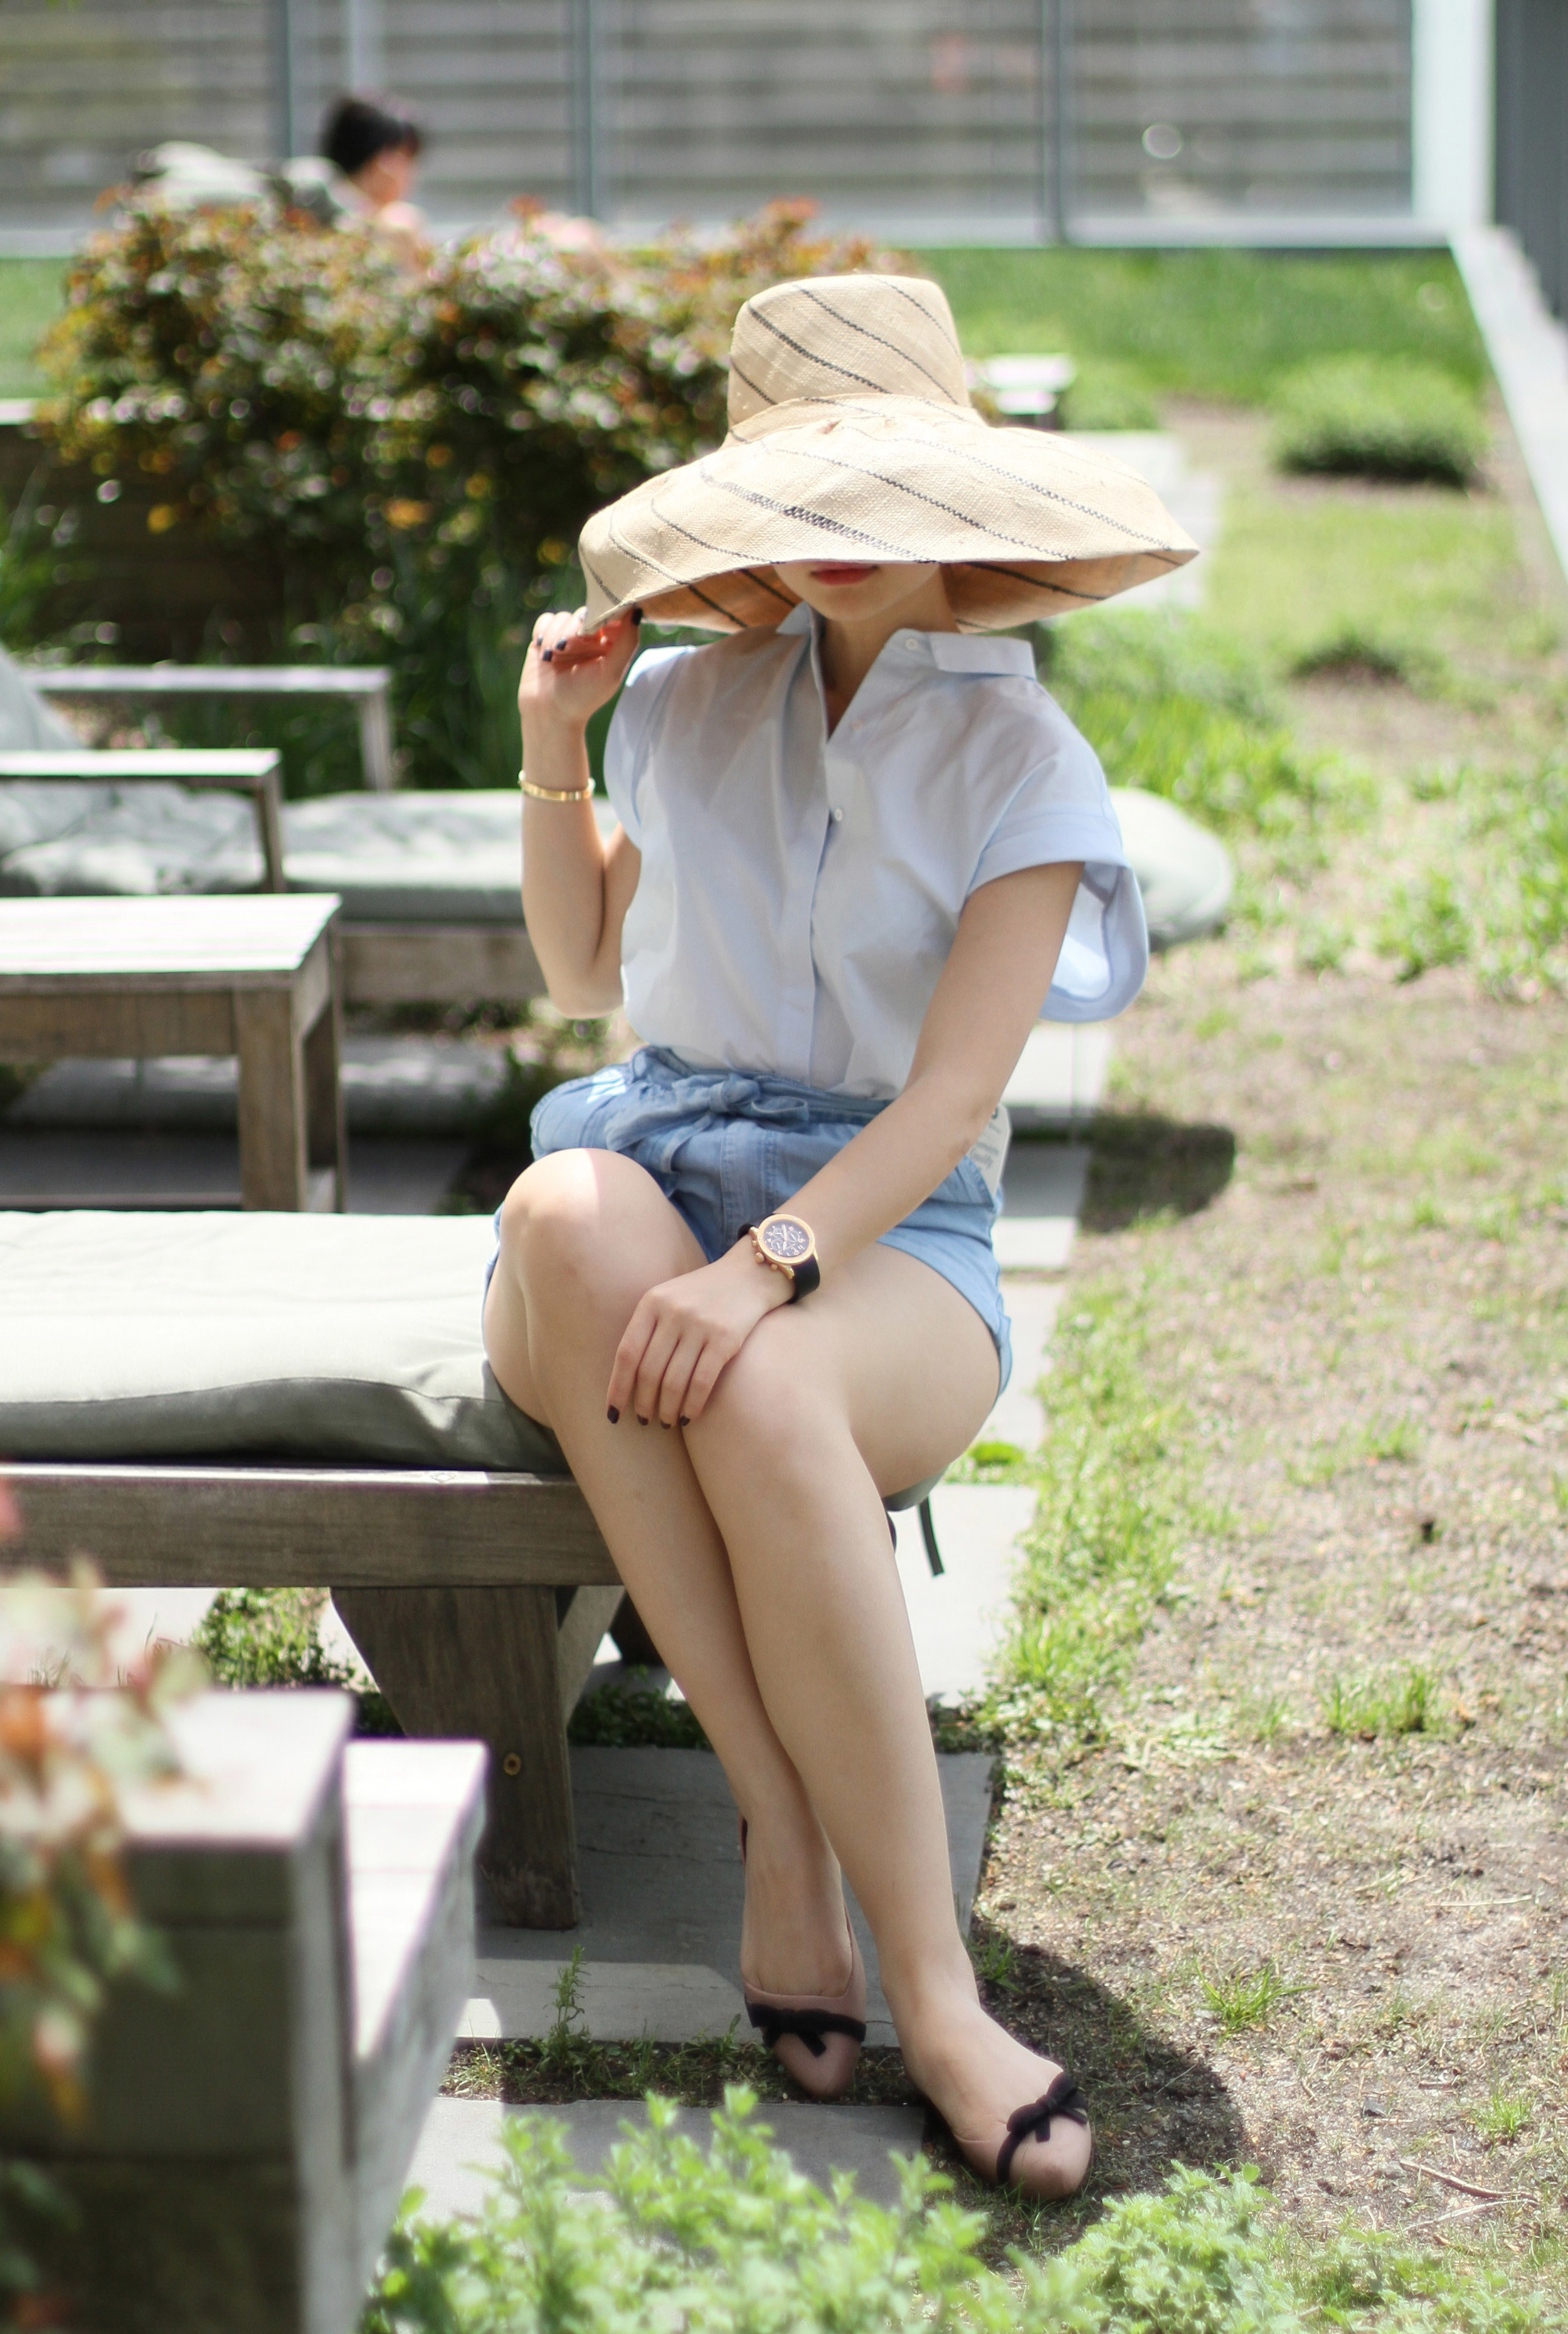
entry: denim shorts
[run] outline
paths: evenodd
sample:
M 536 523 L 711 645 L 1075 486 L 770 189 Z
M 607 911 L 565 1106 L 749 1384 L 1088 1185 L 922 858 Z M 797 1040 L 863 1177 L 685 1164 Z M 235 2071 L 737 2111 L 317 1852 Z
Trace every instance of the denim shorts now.
M 649 1046 L 622 1064 L 553 1088 L 536 1106 L 530 1123 L 534 1156 L 580 1147 L 611 1151 L 633 1159 L 653 1177 L 712 1262 L 734 1245 L 746 1226 L 782 1208 L 886 1105 L 771 1075 L 697 1068 L 668 1050 Z M 1010 1333 L 990 1231 L 999 1205 L 974 1159 L 965 1158 L 928 1201 L 880 1239 L 929 1266 L 963 1295 L 982 1317 L 996 1345 L 1003 1387 L 1012 1368 Z

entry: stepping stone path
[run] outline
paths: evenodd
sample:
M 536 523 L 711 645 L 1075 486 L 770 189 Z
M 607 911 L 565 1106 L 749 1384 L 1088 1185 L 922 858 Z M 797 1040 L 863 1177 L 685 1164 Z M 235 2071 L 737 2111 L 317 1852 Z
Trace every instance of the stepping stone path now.
M 791 2156 L 796 2170 L 828 2188 L 834 2172 L 853 2173 L 859 2193 L 887 2206 L 898 2203 L 900 2183 L 890 2156 L 914 2156 L 921 2148 L 924 2117 L 919 2108 L 768 2102 L 757 2117 Z M 426 2191 L 421 2216 L 438 2218 L 479 2213 L 502 2158 L 501 2134 L 506 2117 L 544 2111 L 504 2107 L 499 2102 L 442 2098 L 433 2104 L 409 2174 L 409 2183 Z M 589 2100 L 546 2111 L 562 2131 L 580 2175 L 592 2183 L 610 2149 L 625 2136 L 623 2127 L 646 2127 L 646 2108 L 640 2103 Z M 682 2111 L 679 2128 L 699 2140 L 711 2135 L 707 2111 L 688 2108 Z

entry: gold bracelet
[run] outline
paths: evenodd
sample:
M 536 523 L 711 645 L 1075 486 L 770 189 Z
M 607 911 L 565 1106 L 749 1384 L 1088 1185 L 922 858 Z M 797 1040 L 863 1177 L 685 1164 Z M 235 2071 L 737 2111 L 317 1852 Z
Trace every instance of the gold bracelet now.
M 528 781 L 524 774 L 520 771 L 518 781 L 520 788 L 524 796 L 542 800 L 558 802 L 581 802 L 592 800 L 594 791 L 592 783 L 580 789 L 566 791 L 545 789 L 538 786 Z

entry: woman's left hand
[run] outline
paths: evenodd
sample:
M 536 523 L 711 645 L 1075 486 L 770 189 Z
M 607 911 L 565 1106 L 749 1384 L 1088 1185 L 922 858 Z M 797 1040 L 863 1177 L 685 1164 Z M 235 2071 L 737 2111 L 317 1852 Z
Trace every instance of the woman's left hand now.
M 643 1423 L 657 1418 L 665 1427 L 688 1424 L 700 1416 L 723 1370 L 765 1316 L 790 1299 L 790 1285 L 784 1276 L 758 1263 L 746 1240 L 717 1261 L 654 1287 L 640 1298 L 617 1350 L 606 1399 L 611 1422 L 631 1411 Z

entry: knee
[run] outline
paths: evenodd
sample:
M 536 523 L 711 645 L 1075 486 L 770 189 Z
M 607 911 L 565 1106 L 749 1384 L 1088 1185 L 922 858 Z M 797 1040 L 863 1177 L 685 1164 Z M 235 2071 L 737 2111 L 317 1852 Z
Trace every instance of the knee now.
M 835 1426 L 846 1432 L 841 1407 L 835 1408 L 830 1375 L 822 1371 L 821 1355 L 801 1351 L 803 1341 L 790 1334 L 795 1326 L 783 1311 L 764 1321 L 726 1365 L 697 1427 L 710 1449 L 718 1443 L 745 1459 L 746 1466 L 785 1476 L 815 1460 L 832 1438 Z
M 580 1290 L 592 1284 L 606 1255 L 604 1209 L 585 1153 L 565 1151 L 532 1164 L 512 1186 L 501 1208 L 499 1234 L 502 1261 L 531 1300 L 564 1286 Z

